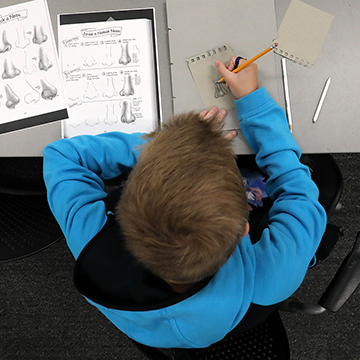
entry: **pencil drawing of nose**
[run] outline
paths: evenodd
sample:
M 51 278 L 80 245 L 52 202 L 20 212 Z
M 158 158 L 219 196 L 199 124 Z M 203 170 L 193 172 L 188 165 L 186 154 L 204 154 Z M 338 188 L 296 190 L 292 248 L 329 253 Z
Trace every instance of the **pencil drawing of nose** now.
M 4 65 L 4 71 L 2 75 L 2 78 L 5 79 L 12 79 L 21 74 L 21 73 L 20 69 L 16 68 L 13 62 L 6 59 L 5 58 Z
M 112 125 L 118 122 L 119 120 L 119 119 L 115 112 L 115 105 L 112 105 L 112 110 L 110 113 L 109 108 L 109 107 L 107 104 L 106 109 L 107 107 L 106 113 L 106 117 L 104 119 L 104 123 L 110 125 Z
M 44 79 L 42 79 L 41 82 L 42 87 L 42 91 L 41 95 L 43 99 L 48 100 L 52 100 L 57 94 L 57 88 Z
M 83 65 L 87 67 L 92 67 L 96 65 L 97 63 L 94 57 L 90 56 L 91 57 L 86 57 L 84 61 Z
M 7 38 L 6 30 L 4 30 L 2 34 L 2 37 L 0 45 L 0 53 L 4 53 L 10 51 L 12 47 L 12 46 L 9 42 Z
M 26 37 L 25 30 L 26 29 L 22 28 L 22 32 L 20 32 L 17 28 L 17 39 L 15 43 L 15 45 L 18 49 L 19 48 L 23 49 L 29 45 L 30 45 L 30 39 Z
M 121 48 L 121 55 L 119 61 L 120 64 L 126 65 L 131 62 L 131 58 L 129 54 L 128 44 L 127 42 L 124 46 L 122 43 Z
M 125 75 L 123 88 L 122 89 L 119 94 L 122 96 L 127 96 L 132 95 L 135 93 L 134 88 L 132 83 L 132 79 L 130 75 Z
M 6 85 L 5 87 L 5 91 L 7 100 L 6 103 L 6 107 L 9 109 L 15 109 L 16 105 L 19 104 L 20 100 L 20 99 L 11 88 L 9 85 Z
M 107 78 L 107 83 L 104 93 L 103 91 L 103 96 L 108 98 L 112 98 L 112 97 L 116 96 L 117 92 L 115 88 L 114 81 L 114 79 L 112 78 Z
M 31 75 L 37 71 L 37 69 L 34 63 L 29 63 L 28 56 L 26 52 L 27 51 L 24 51 L 25 61 L 23 69 L 23 72 L 27 75 Z
M 109 49 L 106 47 L 106 58 L 104 62 L 101 63 L 105 66 L 110 66 L 114 64 L 115 62 L 112 57 L 112 48 L 110 44 Z
M 33 43 L 40 45 L 46 41 L 47 41 L 48 37 L 44 32 L 43 28 L 42 26 L 38 27 L 35 24 L 34 28 Z
M 121 122 L 129 124 L 135 122 L 136 118 L 134 114 L 132 112 L 132 102 L 130 101 L 124 101 L 123 103 L 121 119 Z
M 98 95 L 99 95 L 95 86 L 93 82 L 90 84 L 88 81 L 83 97 L 91 100 L 98 97 Z
M 85 119 L 85 125 L 92 127 L 94 127 L 94 126 L 99 124 L 100 123 L 100 119 L 97 117 L 98 118 L 93 117 L 95 118 L 89 118 Z
M 27 89 L 27 93 L 24 97 L 24 100 L 26 104 L 36 104 L 40 99 L 40 93 L 26 80 L 27 83 L 29 87 Z
M 44 51 L 42 47 L 40 47 L 39 54 L 39 69 L 44 71 L 48 71 L 53 65 L 51 61 L 49 59 L 47 55 Z
M 213 82 L 215 86 L 215 90 L 214 97 L 217 98 L 225 96 L 228 92 L 226 88 L 224 83 L 218 83 L 217 81 L 213 81 Z

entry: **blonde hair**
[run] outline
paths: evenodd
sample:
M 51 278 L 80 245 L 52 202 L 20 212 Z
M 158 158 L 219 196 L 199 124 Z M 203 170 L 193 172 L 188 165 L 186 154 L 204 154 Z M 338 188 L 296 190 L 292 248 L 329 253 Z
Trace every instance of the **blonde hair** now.
M 127 247 L 138 260 L 142 264 L 154 274 L 164 279 L 185 283 L 201 280 L 217 272 L 233 253 L 245 229 L 248 218 L 248 206 L 242 179 L 236 163 L 231 141 L 223 136 L 222 131 L 223 126 L 215 117 L 205 121 L 197 114 L 193 112 L 176 116 L 159 130 L 147 135 L 152 138 L 143 150 L 130 176 L 117 209 L 117 218 L 123 230 Z

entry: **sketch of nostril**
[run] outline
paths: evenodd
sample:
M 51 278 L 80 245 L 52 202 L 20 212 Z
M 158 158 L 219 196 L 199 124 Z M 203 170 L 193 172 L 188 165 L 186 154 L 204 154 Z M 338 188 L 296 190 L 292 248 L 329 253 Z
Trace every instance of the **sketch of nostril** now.
M 121 97 L 122 96 L 126 96 L 133 95 L 135 92 L 133 85 L 131 76 L 130 75 L 126 75 L 124 79 L 124 83 L 123 88 L 120 92 Z
M 42 90 L 43 88 L 41 95 L 43 99 L 48 100 L 52 100 L 57 94 L 57 88 L 44 79 L 41 80 Z
M 123 104 L 122 114 L 121 118 L 121 122 L 129 124 L 135 122 L 136 118 L 132 112 L 132 102 L 130 101 L 124 101 Z
M 44 51 L 43 48 L 40 48 L 39 53 L 39 69 L 44 71 L 48 71 L 53 65 L 53 64 L 49 59 L 47 55 Z
M 6 30 L 4 30 L 2 34 L 2 37 L 0 45 L 0 53 L 4 53 L 10 51 L 12 47 L 12 46 L 9 42 L 7 38 Z
M 21 74 L 21 73 L 20 69 L 16 68 L 13 62 L 11 61 L 9 62 L 6 58 L 4 61 L 4 71 L 2 75 L 2 78 L 5 79 L 12 79 Z
M 43 27 L 41 26 L 38 28 L 35 24 L 34 29 L 33 43 L 40 45 L 46 41 L 47 41 L 48 37 L 44 32 Z
M 7 98 L 6 107 L 9 109 L 15 109 L 16 105 L 19 104 L 20 100 L 20 99 L 11 88 L 9 85 L 7 85 L 5 86 L 6 98 Z
M 218 83 L 217 81 L 213 81 L 213 82 L 215 86 L 215 90 L 214 97 L 217 98 L 225 96 L 228 92 L 226 88 L 224 83 Z
M 121 55 L 119 60 L 119 64 L 127 65 L 127 64 L 131 62 L 131 58 L 129 54 L 128 43 L 124 44 L 126 45 L 121 45 Z

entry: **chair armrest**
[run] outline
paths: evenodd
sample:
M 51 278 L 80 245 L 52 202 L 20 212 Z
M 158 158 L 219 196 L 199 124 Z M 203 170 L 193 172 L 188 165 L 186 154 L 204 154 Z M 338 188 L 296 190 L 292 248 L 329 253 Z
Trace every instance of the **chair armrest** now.
M 333 312 L 338 311 L 356 289 L 360 283 L 360 232 L 358 232 L 354 246 L 346 258 L 345 258 L 334 277 L 325 291 L 319 302 L 319 305 Z

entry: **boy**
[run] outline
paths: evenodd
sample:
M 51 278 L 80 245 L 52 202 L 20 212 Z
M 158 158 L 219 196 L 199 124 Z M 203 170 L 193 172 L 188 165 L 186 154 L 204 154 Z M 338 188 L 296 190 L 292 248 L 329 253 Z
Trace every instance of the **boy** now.
M 221 133 L 221 124 L 225 114 L 222 110 L 215 118 L 216 108 L 197 114 L 180 115 L 162 129 L 144 138 L 137 134 L 108 133 L 97 136 L 82 136 L 52 143 L 44 151 L 44 174 L 50 207 L 61 226 L 71 251 L 77 260 L 75 268 L 75 284 L 82 294 L 121 330 L 130 337 L 149 346 L 191 348 L 206 347 L 229 334 L 254 326 L 263 320 L 276 304 L 288 298 L 300 285 L 325 230 L 327 216 L 318 201 L 318 189 L 311 179 L 308 169 L 299 162 L 300 150 L 289 130 L 284 112 L 270 97 L 264 88 L 258 89 L 256 64 L 252 64 L 236 74 L 229 71 L 234 68 L 235 57 L 225 66 L 217 61 L 218 71 L 232 92 L 240 100 L 235 101 L 242 132 L 255 153 L 258 167 L 269 176 L 266 185 L 266 193 L 274 202 L 269 214 L 269 224 L 255 244 L 251 243 L 244 186 L 231 149 L 232 132 L 225 139 Z M 134 168 L 124 189 L 120 189 L 109 195 L 105 194 L 103 180 L 115 177 Z

